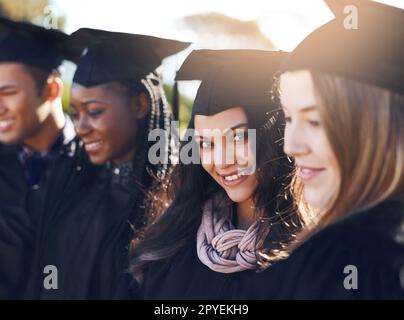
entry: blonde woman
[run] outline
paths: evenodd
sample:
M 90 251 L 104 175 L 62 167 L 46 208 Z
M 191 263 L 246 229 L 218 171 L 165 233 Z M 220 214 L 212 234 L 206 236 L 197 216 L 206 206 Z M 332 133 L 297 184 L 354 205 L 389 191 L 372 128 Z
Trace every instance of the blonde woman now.
M 284 150 L 295 162 L 297 168 L 293 190 L 302 210 L 314 213 L 314 219 L 307 229 L 298 237 L 297 246 L 289 258 L 273 265 L 252 282 L 247 280 L 238 282 L 238 296 L 250 298 L 305 299 L 404 299 L 404 62 L 404 34 L 402 26 L 404 21 L 404 10 L 369 1 L 328 1 L 337 17 L 312 33 L 297 47 L 284 67 L 279 82 L 279 90 L 286 121 Z M 359 30 L 344 29 L 344 5 L 353 4 L 358 8 L 359 20 Z

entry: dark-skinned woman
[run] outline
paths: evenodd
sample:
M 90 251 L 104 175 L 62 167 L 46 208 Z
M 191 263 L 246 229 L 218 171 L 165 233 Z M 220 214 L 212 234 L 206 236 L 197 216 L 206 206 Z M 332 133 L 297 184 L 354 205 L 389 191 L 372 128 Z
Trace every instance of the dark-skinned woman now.
M 74 50 L 84 50 L 74 76 L 71 94 L 71 111 L 76 132 L 82 143 L 83 159 L 80 163 L 72 161 L 70 165 L 62 164 L 63 171 L 71 171 L 71 176 L 66 180 L 54 179 L 55 184 L 50 187 L 48 196 L 42 207 L 43 219 L 37 242 L 36 262 L 27 296 L 43 299 L 104 299 L 125 297 L 128 246 L 134 235 L 134 230 L 142 229 L 145 219 L 145 196 L 155 177 L 163 177 L 168 167 L 168 163 L 152 164 L 148 157 L 149 142 L 148 135 L 155 128 L 168 130 L 172 116 L 163 91 L 161 78 L 156 70 L 162 59 L 186 48 L 188 43 L 145 36 L 90 29 L 80 29 L 71 35 L 70 44 Z M 52 272 L 43 274 L 47 265 L 57 271 L 57 277 L 52 278 Z M 172 154 L 171 146 L 167 143 L 165 153 Z M 65 177 L 65 172 L 59 172 L 61 177 Z

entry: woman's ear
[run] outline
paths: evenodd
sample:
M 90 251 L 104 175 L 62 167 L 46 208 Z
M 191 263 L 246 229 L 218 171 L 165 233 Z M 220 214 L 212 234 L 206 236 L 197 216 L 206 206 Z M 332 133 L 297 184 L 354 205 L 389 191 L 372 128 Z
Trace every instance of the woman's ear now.
M 136 118 L 140 120 L 141 119 L 142 119 L 146 116 L 149 111 L 150 107 L 150 101 L 148 97 L 145 93 L 141 93 L 138 95 L 134 96 L 132 102 L 134 105 L 136 109 Z
M 49 101 L 52 101 L 60 97 L 61 97 L 63 90 L 63 83 L 59 77 L 51 76 L 47 79 L 47 81 L 44 92 L 44 98 Z

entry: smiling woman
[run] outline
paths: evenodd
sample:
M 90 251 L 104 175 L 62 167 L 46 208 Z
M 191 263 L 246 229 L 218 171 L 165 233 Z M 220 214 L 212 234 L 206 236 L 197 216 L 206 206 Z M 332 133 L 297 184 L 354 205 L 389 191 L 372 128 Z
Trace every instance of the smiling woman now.
M 254 277 L 262 264 L 261 253 L 265 253 L 274 260 L 282 258 L 282 246 L 289 242 L 301 226 L 301 221 L 295 213 L 289 193 L 282 192 L 290 181 L 291 167 L 283 152 L 279 139 L 281 135 L 283 120 L 276 103 L 272 103 L 267 89 L 271 84 L 273 72 L 285 57 L 286 53 L 249 50 L 234 50 L 226 51 L 203 50 L 192 52 L 177 73 L 177 80 L 192 79 L 202 79 L 193 107 L 191 121 L 189 126 L 191 143 L 199 144 L 195 147 L 202 163 L 189 164 L 181 163 L 174 170 L 171 186 L 174 202 L 159 219 L 145 230 L 145 238 L 134 247 L 131 265 L 131 270 L 140 287 L 135 295 L 148 299 L 220 299 L 229 298 L 236 293 L 228 289 L 242 277 Z M 184 147 L 189 143 L 185 140 Z
M 80 59 L 74 76 L 71 97 L 72 116 L 77 135 L 82 143 L 76 147 L 82 156 L 76 161 L 64 159 L 47 192 L 47 197 L 39 211 L 43 212 L 41 223 L 36 259 L 27 296 L 31 298 L 52 299 L 109 299 L 126 296 L 130 286 L 124 272 L 128 264 L 128 249 L 130 241 L 143 227 L 147 219 L 146 208 L 146 199 L 151 187 L 156 183 L 155 177 L 163 178 L 170 163 L 151 163 L 147 157 L 147 151 L 151 143 L 147 138 L 150 131 L 156 128 L 169 129 L 171 114 L 163 90 L 160 77 L 155 70 L 161 63 L 162 59 L 187 47 L 188 43 L 139 35 L 126 34 L 92 29 L 81 29 L 70 36 L 69 44 L 73 48 L 84 52 Z M 42 287 L 44 268 L 50 265 L 57 269 L 58 290 L 48 290 Z M 173 147 L 166 142 L 164 150 L 170 155 Z
M 245 201 L 249 202 L 250 199 L 257 187 L 257 181 L 255 169 L 255 150 L 251 150 L 252 141 L 248 139 L 240 138 L 240 133 L 246 134 L 248 127 L 248 120 L 243 108 L 231 108 L 210 116 L 195 115 L 195 128 L 196 132 L 211 132 L 218 133 L 213 136 L 205 136 L 198 138 L 201 145 L 200 150 L 202 167 L 218 184 L 224 188 L 231 200 L 237 203 L 242 204 L 247 208 Z M 246 211 L 243 215 L 239 215 L 239 222 L 246 219 L 248 227 L 253 221 L 255 216 L 249 216 Z M 227 131 L 230 137 L 222 135 Z M 211 142 L 205 147 L 207 139 Z M 227 140 L 223 144 L 223 138 Z
M 286 122 L 284 151 L 290 156 L 294 158 L 297 169 L 298 178 L 304 185 L 304 198 L 312 207 L 323 209 L 332 201 L 340 185 L 340 172 L 337 160 L 323 127 L 319 111 L 316 105 L 318 104 L 315 93 L 311 74 L 307 71 L 298 71 L 300 72 L 286 73 L 282 75 L 280 85 L 282 104 Z
M 239 284 L 240 297 L 267 299 L 404 299 L 404 291 L 404 109 L 403 46 L 404 36 L 403 32 L 404 10 L 399 9 L 364 0 L 329 0 L 330 7 L 336 12 L 336 18 L 313 32 L 297 47 L 283 67 L 280 79 L 280 95 L 287 122 L 285 133 L 285 152 L 294 159 L 298 167 L 293 190 L 295 201 L 306 204 L 298 206 L 301 211 L 315 211 L 316 216 L 312 223 L 297 236 L 297 242 L 289 249 L 295 249 L 287 259 L 276 263 L 251 282 Z M 361 25 L 358 31 L 344 28 L 341 6 L 348 3 L 356 5 L 360 14 Z M 394 54 L 386 53 L 385 48 L 395 48 Z
M 77 135 L 83 142 L 92 163 L 97 164 L 105 164 L 108 160 L 117 165 L 133 160 L 135 154 L 136 140 L 136 134 L 139 129 L 140 123 L 149 111 L 149 104 L 150 102 L 145 93 L 138 94 L 121 84 L 114 82 L 91 87 L 86 87 L 75 83 L 72 88 L 71 104 L 72 116 Z

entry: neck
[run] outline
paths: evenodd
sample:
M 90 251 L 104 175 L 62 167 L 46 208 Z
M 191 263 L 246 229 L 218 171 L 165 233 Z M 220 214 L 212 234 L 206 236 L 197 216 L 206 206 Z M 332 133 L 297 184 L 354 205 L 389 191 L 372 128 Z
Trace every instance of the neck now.
M 114 166 L 119 166 L 126 163 L 131 162 L 133 161 L 135 154 L 135 149 L 133 149 L 128 152 L 124 154 L 119 157 L 112 160 L 111 159 L 111 164 Z
M 41 127 L 35 134 L 24 140 L 22 144 L 36 151 L 45 151 L 50 149 L 60 134 L 63 129 L 66 120 L 61 106 L 53 105 L 51 107 L 51 111 L 48 116 L 42 124 Z
M 250 198 L 243 202 L 237 203 L 237 214 L 238 228 L 246 230 L 247 229 L 253 224 L 256 218 L 254 206 L 254 201 Z

